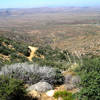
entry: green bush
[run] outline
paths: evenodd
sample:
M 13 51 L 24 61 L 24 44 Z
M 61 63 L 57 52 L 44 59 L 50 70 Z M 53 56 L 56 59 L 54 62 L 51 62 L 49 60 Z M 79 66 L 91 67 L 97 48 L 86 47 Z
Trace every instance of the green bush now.
M 25 44 L 17 42 L 14 41 L 4 37 L 0 37 L 0 53 L 2 54 L 10 57 L 10 60 L 8 61 L 4 61 L 6 60 L 5 58 L 3 62 L 2 62 L 0 58 L 0 60 L 2 63 L 0 63 L 0 65 L 3 64 L 3 65 L 6 64 L 10 64 L 19 62 L 23 62 L 28 61 L 27 57 L 25 56 L 29 56 L 28 48 L 27 44 Z M 8 48 L 9 46 L 10 44 L 12 47 L 12 48 Z M 3 43 L 7 44 L 6 45 L 6 46 L 2 44 Z M 19 55 L 20 52 L 22 55 Z M 12 49 L 13 47 L 15 49 Z
M 1 46 L 0 49 L 0 53 L 5 54 L 3 55 L 7 55 L 11 54 L 12 51 L 9 49 L 3 46 Z
M 54 97 L 58 99 L 60 97 L 64 100 L 74 100 L 72 93 L 65 91 L 57 91 L 56 93 L 55 91 Z
M 15 63 L 20 62 L 25 62 L 29 60 L 24 56 L 21 56 L 16 53 L 12 53 L 10 56 L 10 60 L 13 62 L 17 62 Z
M 33 58 L 33 61 L 43 66 L 45 65 L 48 66 L 52 66 L 54 68 L 59 68 L 60 70 L 64 70 L 68 69 L 71 65 L 71 64 L 77 62 L 75 63 L 79 63 L 79 58 L 71 53 L 67 50 L 65 50 L 61 51 L 60 49 L 56 48 L 57 49 L 53 49 L 49 46 L 45 46 L 47 47 L 41 47 L 37 50 L 36 54 L 39 55 L 37 56 L 44 55 L 44 59 L 37 58 Z
M 29 56 L 28 50 L 28 46 L 26 44 L 22 44 L 18 42 L 14 43 L 12 43 L 13 47 L 17 50 L 16 51 L 21 53 L 25 55 L 25 56 Z
M 14 52 L 19 52 L 25 55 L 26 56 L 30 55 L 29 54 L 28 52 L 28 48 L 27 44 L 22 43 L 18 42 L 16 42 L 7 38 L 3 37 L 0 37 L 0 53 L 2 53 L 6 55 L 8 55 L 12 53 L 12 52 L 16 53 Z M 13 45 L 11 46 L 15 48 L 15 50 L 10 49 L 6 47 L 3 45 L 2 44 L 3 41 L 7 46 L 9 45 Z
M 81 77 L 81 82 L 80 87 L 82 87 L 79 93 L 78 94 L 78 100 L 100 100 L 100 58 L 93 58 L 89 59 L 87 58 L 83 60 L 83 64 L 84 65 L 80 66 L 81 67 L 77 69 L 77 73 L 78 71 Z
M 2 76 L 0 76 L 0 100 L 24 100 L 26 96 L 26 93 L 23 82 L 22 81 L 11 78 L 6 77 Z

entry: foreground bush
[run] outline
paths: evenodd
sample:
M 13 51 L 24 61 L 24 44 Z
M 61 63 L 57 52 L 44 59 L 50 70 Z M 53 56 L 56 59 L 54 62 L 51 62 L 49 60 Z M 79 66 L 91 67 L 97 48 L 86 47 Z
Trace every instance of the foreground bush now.
M 13 64 L 8 66 L 7 64 L 4 68 L 3 66 L 0 72 L 1 75 L 4 75 L 9 77 L 12 78 L 20 79 L 24 81 L 24 83 L 31 84 L 37 83 L 37 82 L 41 81 L 45 81 L 53 85 L 63 84 L 62 83 L 64 82 L 64 78 L 61 73 L 58 69 L 51 68 L 46 66 L 42 67 L 38 66 L 40 65 L 35 64 L 21 63 L 23 64 L 19 63 L 17 64 Z
M 78 94 L 78 100 L 100 100 L 100 58 L 96 58 L 88 59 L 89 58 L 83 60 L 84 62 L 83 61 L 83 66 L 82 66 L 79 68 L 78 68 L 77 72 L 81 72 L 79 73 L 81 77 L 81 82 L 80 86 L 82 87 L 79 93 Z
M 3 76 L 1 77 L 0 78 L 0 100 L 27 100 L 25 99 L 26 97 L 26 93 L 23 82 L 22 81 L 11 78 L 8 78 Z
M 66 91 L 57 91 L 54 95 L 54 97 L 58 99 L 60 97 L 64 100 L 74 100 L 72 95 L 73 94 Z

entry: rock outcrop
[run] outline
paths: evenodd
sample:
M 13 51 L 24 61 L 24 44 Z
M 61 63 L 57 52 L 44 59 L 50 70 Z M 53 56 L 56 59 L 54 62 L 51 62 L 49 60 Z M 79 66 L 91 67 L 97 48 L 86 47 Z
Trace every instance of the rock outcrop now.
M 77 88 L 77 84 L 81 83 L 79 82 L 81 81 L 79 76 L 70 74 L 71 73 L 69 73 L 65 75 L 65 81 L 66 89 L 68 90 L 72 90 L 76 88 Z
M 33 85 L 28 88 L 27 87 L 27 91 L 31 91 L 34 90 L 40 92 L 45 92 L 49 90 L 52 90 L 53 88 L 49 83 L 45 82 L 39 82 Z

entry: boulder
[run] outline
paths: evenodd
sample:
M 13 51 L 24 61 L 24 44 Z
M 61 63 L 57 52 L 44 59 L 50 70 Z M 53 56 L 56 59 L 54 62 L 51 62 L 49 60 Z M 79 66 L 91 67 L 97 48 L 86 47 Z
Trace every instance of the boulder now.
M 65 81 L 66 89 L 68 90 L 72 90 L 76 88 L 77 88 L 77 84 L 81 83 L 80 82 L 80 77 L 77 75 L 67 74 L 65 77 Z
M 52 90 L 53 89 L 51 85 L 49 83 L 45 82 L 39 82 L 27 88 L 27 91 L 31 91 L 34 90 L 40 92 L 45 92 L 49 90 Z
M 68 84 L 69 84 L 71 79 L 72 79 L 72 75 L 70 74 L 66 74 L 65 77 L 65 83 Z

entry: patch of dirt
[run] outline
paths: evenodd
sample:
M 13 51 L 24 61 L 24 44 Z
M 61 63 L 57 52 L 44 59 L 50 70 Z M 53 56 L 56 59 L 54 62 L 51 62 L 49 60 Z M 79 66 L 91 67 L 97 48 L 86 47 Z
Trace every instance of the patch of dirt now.
M 5 60 L 10 61 L 10 57 L 2 54 L 0 54 L 0 58 L 4 60 L 5 62 Z
M 30 56 L 28 58 L 29 62 L 30 60 L 31 62 L 33 57 L 39 58 L 36 54 L 35 54 L 38 49 L 39 48 L 35 47 L 30 46 L 28 47 L 30 50 Z M 42 55 L 40 55 L 40 58 L 45 59 L 44 58 L 44 56 Z

